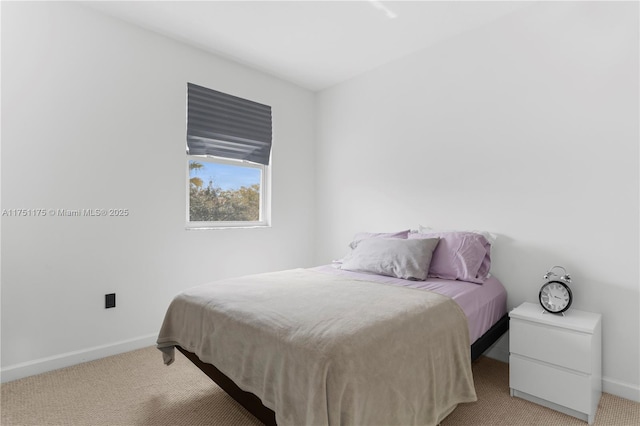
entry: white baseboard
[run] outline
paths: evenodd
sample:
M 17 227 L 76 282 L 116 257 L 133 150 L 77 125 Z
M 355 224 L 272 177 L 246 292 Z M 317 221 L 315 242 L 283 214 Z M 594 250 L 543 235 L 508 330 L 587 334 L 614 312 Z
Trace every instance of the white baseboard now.
M 621 382 L 616 380 L 605 377 L 603 377 L 602 382 L 602 388 L 603 392 L 604 392 L 637 402 L 640 402 L 640 386 L 634 386 L 633 384 Z
M 0 369 L 0 382 L 4 383 L 30 376 L 90 361 L 138 349 L 155 345 L 157 338 L 157 334 L 149 335 L 105 345 L 98 346 L 53 356 L 7 366 L 7 367 Z

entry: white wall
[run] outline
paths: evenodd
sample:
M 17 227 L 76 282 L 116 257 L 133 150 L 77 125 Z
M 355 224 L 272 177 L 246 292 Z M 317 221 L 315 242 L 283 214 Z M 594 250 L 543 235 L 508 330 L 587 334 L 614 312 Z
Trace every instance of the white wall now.
M 312 241 L 315 221 L 313 147 L 315 132 L 314 94 L 280 80 L 218 58 L 71 3 L 2 3 L 2 209 L 37 209 L 128 208 L 129 217 L 2 217 L 2 381 L 125 350 L 153 344 L 170 299 L 181 289 L 223 277 L 312 265 L 314 246 L 299 241 Z M 274 119 L 272 225 L 270 229 L 244 229 L 213 231 L 185 231 L 186 172 L 185 143 L 186 82 L 191 82 L 273 106 Z M 117 292 L 117 308 L 104 310 L 104 294 Z
M 493 272 L 507 287 L 509 310 L 524 301 L 536 302 L 543 275 L 550 266 L 563 264 L 574 277 L 574 308 L 603 313 L 603 370 L 605 391 L 640 401 L 639 184 L 638 3 L 559 3 L 541 2 L 488 25 L 382 67 L 318 94 L 317 197 L 318 262 L 326 262 L 343 254 L 352 234 L 358 231 L 396 231 L 421 224 L 447 228 L 484 229 L 500 234 L 493 255 Z

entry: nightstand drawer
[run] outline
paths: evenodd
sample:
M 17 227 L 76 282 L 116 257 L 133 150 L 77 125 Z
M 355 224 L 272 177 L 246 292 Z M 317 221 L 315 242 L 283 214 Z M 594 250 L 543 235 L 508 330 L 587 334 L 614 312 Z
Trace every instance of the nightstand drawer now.
M 564 367 L 584 373 L 592 373 L 592 360 L 591 335 L 584 333 L 546 325 L 524 321 L 512 318 L 510 322 L 510 353 L 516 354 Z
M 510 387 L 529 394 L 583 413 L 591 413 L 591 384 L 589 376 L 557 368 L 531 360 L 520 357 L 512 354 L 509 359 L 510 377 Z

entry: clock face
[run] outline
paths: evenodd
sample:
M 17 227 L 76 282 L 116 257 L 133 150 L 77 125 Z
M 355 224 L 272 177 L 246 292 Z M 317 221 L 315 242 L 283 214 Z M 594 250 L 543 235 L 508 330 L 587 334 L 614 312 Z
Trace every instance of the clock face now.
M 572 294 L 570 289 L 565 283 L 558 281 L 550 281 L 542 286 L 539 295 L 540 303 L 545 310 L 552 313 L 560 313 L 565 311 L 570 307 L 572 300 Z

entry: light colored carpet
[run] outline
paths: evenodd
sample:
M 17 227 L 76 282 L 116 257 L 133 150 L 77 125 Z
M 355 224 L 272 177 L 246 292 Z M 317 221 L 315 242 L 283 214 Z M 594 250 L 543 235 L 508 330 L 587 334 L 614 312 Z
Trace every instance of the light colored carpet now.
M 261 424 L 178 352 L 175 364 L 168 367 L 163 365 L 160 352 L 153 347 L 131 352 L 3 384 L 1 388 L 1 425 L 43 426 L 48 425 L 123 425 L 173 425 L 177 426 L 214 425 L 257 425 Z M 443 422 L 441 426 L 476 425 L 578 425 L 585 426 L 585 422 L 508 395 L 508 365 L 488 358 L 482 358 L 472 365 L 479 402 L 461 405 Z M 640 425 L 640 404 L 603 393 L 595 424 L 613 426 Z

